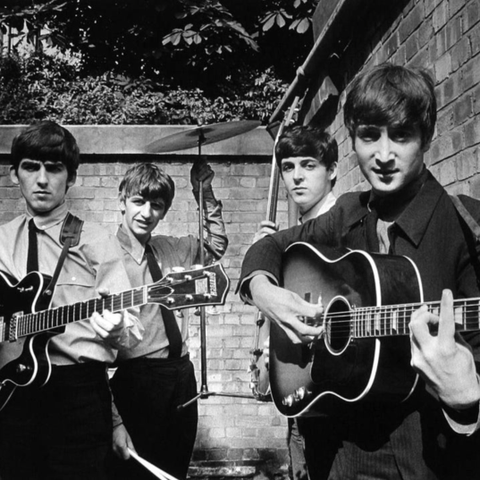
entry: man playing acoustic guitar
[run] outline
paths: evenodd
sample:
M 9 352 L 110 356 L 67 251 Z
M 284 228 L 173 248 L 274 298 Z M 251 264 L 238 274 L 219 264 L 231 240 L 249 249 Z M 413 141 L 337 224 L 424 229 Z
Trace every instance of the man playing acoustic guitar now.
M 24 344 L 32 346 L 32 358 L 15 362 L 16 349 L 22 350 L 19 342 L 0 342 L 1 382 L 0 395 L 16 382 L 20 384 L 0 413 L 0 475 L 3 480 L 52 479 L 104 480 L 106 476 L 106 461 L 112 438 L 111 398 L 107 377 L 107 364 L 114 362 L 118 348 L 131 347 L 141 339 L 141 328 L 136 317 L 125 311 L 117 312 L 92 310 L 91 318 L 66 325 L 64 332 L 53 337 L 48 345 L 42 344 L 41 335 L 32 336 L 37 340 Z M 79 221 L 76 233 L 67 226 L 69 215 L 65 194 L 75 182 L 80 159 L 77 143 L 70 132 L 51 121 L 43 121 L 26 128 L 13 141 L 11 152 L 11 180 L 19 189 L 26 203 L 26 212 L 0 227 L 0 268 L 3 287 L 20 281 L 30 271 L 55 277 L 54 272 L 60 263 L 61 267 L 52 296 L 47 292 L 34 300 L 34 305 L 9 305 L 13 298 L 28 294 L 35 289 L 35 283 L 2 292 L 2 329 L 8 311 L 30 313 L 30 309 L 43 310 L 98 298 L 101 305 L 100 292 L 105 298 L 110 291 L 119 292 L 131 287 L 115 237 L 96 225 Z M 50 378 L 42 388 L 35 381 L 49 365 L 42 364 L 48 351 L 52 366 Z M 65 230 L 74 239 L 68 250 L 64 250 Z M 68 310 L 57 309 L 55 317 L 57 327 L 63 312 Z M 86 311 L 90 304 L 82 303 L 75 312 Z M 41 309 L 43 295 L 47 305 Z
M 284 382 L 292 383 L 296 366 L 301 373 L 309 364 L 308 375 L 314 380 L 305 388 L 298 388 L 282 397 L 277 404 L 287 415 L 306 414 L 310 409 L 326 413 L 318 433 L 323 470 L 316 478 L 341 480 L 365 478 L 412 479 L 475 479 L 479 474 L 478 450 L 480 445 L 478 433 L 480 389 L 475 363 L 479 359 L 480 345 L 477 298 L 461 310 L 453 308 L 453 298 L 480 297 L 475 270 L 479 255 L 472 237 L 449 196 L 426 168 L 424 158 L 433 137 L 436 119 L 436 106 L 433 81 L 426 72 L 388 64 L 382 64 L 358 76 L 353 82 L 345 103 L 344 115 L 361 171 L 371 186 L 371 191 L 347 193 L 341 196 L 329 212 L 305 224 L 264 238 L 250 248 L 243 263 L 240 290 L 243 299 L 254 304 L 273 321 L 270 350 L 271 381 L 282 382 L 282 367 L 288 371 Z M 380 316 L 375 308 L 365 308 L 398 296 L 400 305 L 392 307 Z M 463 196 L 462 201 L 476 220 L 480 219 L 480 202 Z M 469 333 L 457 334 L 454 327 L 463 315 L 473 327 Z M 409 300 L 407 293 L 414 297 L 412 315 L 405 319 Z M 433 309 L 421 304 L 441 299 L 440 309 Z M 300 270 L 299 252 L 305 255 L 305 273 Z M 308 278 L 315 278 L 316 269 L 320 286 L 308 285 Z M 317 304 L 312 292 L 322 294 L 322 301 Z M 275 336 L 283 349 L 275 350 Z M 334 249 L 325 254 L 324 245 Z M 297 275 L 291 279 L 292 264 Z M 292 358 L 289 348 L 299 354 Z M 336 366 L 348 366 L 346 372 Z

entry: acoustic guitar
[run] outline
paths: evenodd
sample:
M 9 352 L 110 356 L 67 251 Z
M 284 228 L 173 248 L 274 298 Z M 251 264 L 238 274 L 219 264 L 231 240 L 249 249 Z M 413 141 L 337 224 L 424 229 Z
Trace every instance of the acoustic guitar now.
M 286 249 L 282 263 L 283 287 L 298 294 L 310 303 L 317 303 L 320 294 L 325 313 L 319 320 L 305 319 L 316 325 L 324 324 L 324 335 L 309 345 L 294 345 L 281 328 L 271 321 L 270 334 L 270 376 L 271 392 L 275 406 L 281 414 L 291 417 L 328 413 L 340 403 L 350 403 L 374 400 L 401 402 L 409 398 L 418 384 L 418 376 L 411 366 L 410 342 L 408 325 L 413 312 L 425 303 L 431 312 L 439 313 L 440 302 L 423 302 L 422 283 L 418 269 L 412 260 L 404 256 L 373 254 L 358 250 L 343 252 L 314 247 L 308 243 L 297 242 Z M 455 300 L 455 319 L 457 331 L 479 331 L 480 298 Z
M 126 309 L 152 303 L 160 304 L 171 310 L 208 305 L 223 305 L 231 283 L 222 265 L 217 263 L 210 266 L 186 271 L 169 273 L 155 283 L 119 293 L 49 309 L 48 305 L 52 296 L 43 294 L 50 281 L 49 277 L 33 271 L 17 283 L 0 271 L 0 362 L 0 411 L 4 407 L 17 387 L 42 386 L 49 380 L 52 369 L 48 353 L 48 344 L 53 336 L 63 332 L 65 326 L 71 323 L 88 319 L 95 312 L 103 313 L 104 309 L 114 313 Z

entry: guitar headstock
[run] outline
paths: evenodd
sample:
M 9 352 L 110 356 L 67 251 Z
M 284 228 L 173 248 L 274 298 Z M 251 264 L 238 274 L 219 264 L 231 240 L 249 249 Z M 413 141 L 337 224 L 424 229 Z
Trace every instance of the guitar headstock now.
M 219 262 L 208 266 L 188 270 L 171 272 L 155 283 L 147 287 L 148 295 L 148 303 L 158 303 L 171 310 L 201 306 L 216 305 L 223 305 L 230 286 L 230 281 L 223 267 Z

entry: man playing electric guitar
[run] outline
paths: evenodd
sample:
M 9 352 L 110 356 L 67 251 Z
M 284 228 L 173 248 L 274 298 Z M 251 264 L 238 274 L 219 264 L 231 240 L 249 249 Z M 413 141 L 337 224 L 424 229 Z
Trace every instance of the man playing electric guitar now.
M 141 339 L 141 328 L 136 317 L 125 311 L 113 314 L 106 309 L 101 316 L 97 311 L 88 320 L 70 324 L 46 345 L 52 366 L 51 377 L 45 385 L 17 387 L 9 401 L 0 413 L 0 475 L 3 480 L 67 479 L 106 479 L 106 461 L 112 438 L 111 397 L 107 379 L 107 364 L 114 362 L 118 348 L 131 347 Z M 10 180 L 19 187 L 26 204 L 26 213 L 0 227 L 0 270 L 4 278 L 22 280 L 28 271 L 37 271 L 52 277 L 63 251 L 62 234 L 68 215 L 66 192 L 74 185 L 80 158 L 77 143 L 69 131 L 51 121 L 44 121 L 27 127 L 12 142 Z M 131 287 L 115 237 L 96 225 L 83 222 L 74 242 L 66 253 L 51 300 L 44 308 L 62 306 L 98 297 L 99 293 L 118 292 Z M 3 365 L 17 347 L 22 352 L 21 342 L 2 342 L 0 346 L 0 360 Z M 3 374 L 0 390 L 10 387 L 15 379 L 5 379 Z M 20 304 L 17 311 L 28 313 L 32 305 Z M 19 363 L 16 374 L 32 367 Z M 31 290 L 35 287 L 22 284 L 17 290 Z
M 427 169 L 423 160 L 435 132 L 436 106 L 433 81 L 426 72 L 388 64 L 383 64 L 359 75 L 353 82 L 345 103 L 344 115 L 361 171 L 371 186 L 371 191 L 347 193 L 341 196 L 329 212 L 303 225 L 268 236 L 252 246 L 245 257 L 240 284 L 242 298 L 254 304 L 275 323 L 276 329 L 293 344 L 310 344 L 314 350 L 324 345 L 323 335 L 330 336 L 321 324 L 325 306 L 280 287 L 282 279 L 282 256 L 289 245 L 299 241 L 312 244 L 406 256 L 414 263 L 421 279 L 421 293 L 425 302 L 442 299 L 439 317 L 422 306 L 410 317 L 410 344 L 383 342 L 377 350 L 379 358 L 411 353 L 411 365 L 422 377 L 414 392 L 401 402 L 390 402 L 385 398 L 363 398 L 354 403 L 328 400 L 329 406 L 319 433 L 323 470 L 316 478 L 342 480 L 363 478 L 414 479 L 473 479 L 479 476 L 478 450 L 480 445 L 478 433 L 480 390 L 475 364 L 480 352 L 480 338 L 477 332 L 458 336 L 455 331 L 452 297 L 479 297 L 474 264 L 478 258 L 478 251 L 467 246 L 469 234 L 448 195 Z M 480 216 L 480 202 L 464 196 L 463 203 L 478 222 Z M 351 343 L 354 354 L 362 350 L 361 340 Z M 357 282 L 362 288 L 368 279 L 359 278 Z M 286 403 L 297 400 L 294 394 Z M 407 352 L 396 352 L 403 347 Z

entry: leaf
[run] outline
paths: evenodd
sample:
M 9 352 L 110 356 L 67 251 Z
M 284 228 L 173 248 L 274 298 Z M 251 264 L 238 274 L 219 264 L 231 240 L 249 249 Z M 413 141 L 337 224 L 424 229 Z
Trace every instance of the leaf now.
M 282 14 L 278 13 L 276 16 L 276 23 L 280 28 L 284 27 L 286 23 L 285 19 Z
M 295 30 L 298 32 L 296 33 L 302 34 L 308 31 L 310 27 L 310 20 L 306 18 L 305 18 L 298 20 L 298 24 Z

